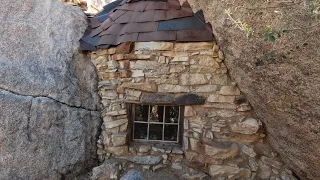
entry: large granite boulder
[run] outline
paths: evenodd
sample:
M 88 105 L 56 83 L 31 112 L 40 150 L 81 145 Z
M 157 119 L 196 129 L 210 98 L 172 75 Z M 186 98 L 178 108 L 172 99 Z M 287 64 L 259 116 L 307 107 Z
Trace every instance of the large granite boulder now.
M 0 7 L 0 122 L 0 180 L 23 179 L 70 179 L 82 173 L 89 171 L 92 166 L 96 165 L 96 140 L 100 123 L 100 116 L 98 111 L 99 103 L 95 70 L 93 66 L 85 55 L 78 51 L 79 44 L 78 42 L 86 28 L 87 24 L 85 16 L 79 8 L 66 5 L 55 0 L 29 0 L 19 1 L 3 0 Z
M 319 15 L 311 15 L 309 3 L 314 1 L 294 1 L 285 3 L 259 0 L 255 1 L 231 0 L 222 1 L 214 0 L 188 0 L 195 11 L 202 9 L 207 20 L 211 22 L 218 43 L 225 53 L 225 62 L 232 77 L 249 100 L 258 118 L 265 124 L 268 139 L 275 149 L 301 179 L 320 179 L 320 135 L 320 123 L 319 119 L 320 111 L 320 53 L 319 49 L 320 45 L 319 39 L 320 35 L 319 26 L 320 22 Z M 268 25 L 277 30 L 281 29 L 288 23 L 292 27 L 290 31 L 284 34 L 273 43 L 264 41 L 264 29 Z M 235 20 L 239 19 L 243 23 L 247 23 L 255 31 L 252 37 L 247 38 L 245 33 L 232 23 L 224 11 L 228 9 L 231 10 L 232 15 Z

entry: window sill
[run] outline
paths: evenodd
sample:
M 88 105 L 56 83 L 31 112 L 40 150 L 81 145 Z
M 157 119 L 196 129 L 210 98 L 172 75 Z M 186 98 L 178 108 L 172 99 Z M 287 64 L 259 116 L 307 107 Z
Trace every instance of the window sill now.
M 146 154 L 151 153 L 149 154 L 159 153 L 172 154 L 183 155 L 184 153 L 183 149 L 181 145 L 173 142 L 171 143 L 153 142 L 131 142 L 129 148 L 130 152 L 133 152 L 142 154 Z

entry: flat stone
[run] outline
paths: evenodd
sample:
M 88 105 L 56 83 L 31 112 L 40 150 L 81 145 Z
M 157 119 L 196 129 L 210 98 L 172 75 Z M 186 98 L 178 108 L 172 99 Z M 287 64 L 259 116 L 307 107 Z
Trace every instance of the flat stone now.
M 170 104 L 174 102 L 174 96 L 172 94 L 166 93 L 142 93 L 142 95 L 140 99 L 140 102 L 143 103 L 147 103 L 164 104 Z
M 271 158 L 269 158 L 265 156 L 261 156 L 261 158 L 260 158 L 264 163 L 268 164 L 273 167 L 277 169 L 281 169 L 283 165 L 284 164 L 280 162 Z
M 199 65 L 206 66 L 214 67 L 219 68 L 220 66 L 220 64 L 216 61 L 215 61 L 213 57 L 209 56 L 201 56 L 197 57 L 199 58 Z
M 227 85 L 229 81 L 228 75 L 226 74 L 214 74 L 211 79 L 212 84 L 219 85 Z
M 253 158 L 257 155 L 253 149 L 254 148 L 247 145 L 243 145 L 241 148 L 242 152 L 247 155 Z
M 180 96 L 176 97 L 174 103 L 178 105 L 200 105 L 205 103 L 205 97 L 200 96 L 196 94 L 184 94 Z
M 152 171 L 155 172 L 158 170 L 162 169 L 166 167 L 164 164 L 160 164 L 153 166 Z
M 191 65 L 190 67 L 190 71 L 188 72 L 193 73 L 209 74 L 211 74 L 216 73 L 219 69 L 215 67 L 208 66 L 196 65 Z
M 155 56 L 142 54 L 126 54 L 125 57 L 125 59 L 130 60 L 150 60 L 155 58 Z
M 180 73 L 185 71 L 186 69 L 186 67 L 184 66 L 177 65 L 175 66 L 171 66 L 169 72 L 172 73 Z
M 250 111 L 252 109 L 250 105 L 248 104 L 243 105 L 241 104 L 237 109 L 237 111 L 242 112 L 246 111 Z
M 164 50 L 168 51 L 173 50 L 173 43 L 169 42 L 136 42 L 135 44 L 135 48 L 136 52 L 138 50 L 161 50 L 165 51 Z
M 193 110 L 192 106 L 185 106 L 184 111 L 184 115 L 185 117 L 189 117 L 195 115 L 195 111 Z
M 145 172 L 150 170 L 150 165 L 143 165 L 142 168 L 143 171 Z
M 233 103 L 235 100 L 235 96 L 227 96 L 215 94 L 211 94 L 211 96 L 210 94 L 207 100 L 208 102 L 221 103 Z
M 236 95 L 236 96 L 240 95 L 240 91 L 237 86 L 222 86 L 219 92 L 220 95 Z
M 122 83 L 121 86 L 118 87 L 117 90 L 118 93 L 122 93 L 124 92 L 124 88 L 126 88 L 138 90 L 148 92 L 157 92 L 157 85 L 155 83 L 151 82 L 140 83 L 126 82 L 127 83 Z
M 105 128 L 107 129 L 111 129 L 112 128 L 117 127 L 123 124 L 128 123 L 128 119 L 118 119 L 120 120 L 110 121 L 106 121 L 103 123 Z
M 143 70 L 132 70 L 131 73 L 132 71 L 132 75 L 130 76 L 135 77 L 144 77 L 144 73 Z
M 231 103 L 209 103 L 211 104 L 207 104 L 203 107 L 208 107 L 220 109 L 227 109 L 236 110 L 238 106 L 238 105 Z
M 172 153 L 175 154 L 180 154 L 180 155 L 184 154 L 182 150 L 180 149 L 182 148 L 175 147 L 172 149 Z
M 271 167 L 266 164 L 260 160 L 258 161 L 259 167 L 259 168 L 257 172 L 257 176 L 261 178 L 262 179 L 269 179 L 272 173 L 272 171 Z
M 214 47 L 212 46 L 216 43 L 210 42 L 196 42 L 194 43 L 176 43 L 174 47 L 174 51 L 191 51 L 206 50 L 210 50 Z
M 220 49 L 218 52 L 219 59 L 224 60 L 225 58 L 224 54 Z
M 255 158 L 249 158 L 249 164 L 251 171 L 255 171 L 254 172 L 258 170 L 259 166 L 259 165 Z
M 182 170 L 182 167 L 180 163 L 175 163 L 177 162 L 173 163 L 172 162 L 171 168 L 179 170 Z
M 171 61 L 172 62 L 185 62 L 189 61 L 189 57 L 187 56 L 178 56 L 174 57 Z
M 131 96 L 135 97 L 140 98 L 140 97 L 142 93 L 141 91 L 137 90 L 129 89 L 125 89 L 125 92 L 126 96 Z
M 220 49 L 219 45 L 214 45 L 213 47 L 213 51 L 216 52 L 218 52 Z
M 165 56 L 161 56 L 158 58 L 158 62 L 162 64 L 166 64 L 166 57 Z
M 204 155 L 208 155 L 216 159 L 226 159 L 234 157 L 238 154 L 238 147 L 234 142 L 233 144 L 227 143 L 221 143 L 223 142 L 213 144 L 211 145 L 205 144 L 196 139 L 192 138 L 190 138 L 190 148 L 196 152 Z
M 134 156 L 124 157 L 124 159 L 126 159 L 134 163 L 142 165 L 155 165 L 160 163 L 162 159 L 161 157 L 157 156 L 153 156 L 147 155 L 149 156 Z
M 181 93 L 190 92 L 190 91 L 189 87 L 185 86 L 176 85 L 166 84 L 162 84 L 158 86 L 158 91 L 161 92 L 176 93 Z
M 116 89 L 116 88 L 118 84 L 119 83 L 115 80 L 111 79 L 110 80 L 100 81 L 98 82 L 98 86 L 99 88 L 103 87 L 105 89 L 111 90 Z
M 143 178 L 143 173 L 137 170 L 132 169 L 130 170 L 121 177 L 120 180 L 145 180 L 144 176 Z
M 198 85 L 207 84 L 208 82 L 208 81 L 205 75 L 203 74 L 181 74 L 180 79 L 180 83 L 183 85 Z
M 234 123 L 236 124 L 231 125 L 231 130 L 234 132 L 242 134 L 255 134 L 259 129 L 261 125 L 261 122 L 257 120 L 252 118 L 248 118 L 242 122 Z
M 240 168 L 236 166 L 217 165 L 210 165 L 209 168 L 209 174 L 213 177 L 217 176 L 230 175 L 234 175 L 239 173 L 240 172 Z
M 183 175 L 183 178 L 187 180 L 202 180 L 207 179 L 205 178 L 209 176 L 205 173 L 202 173 L 198 172 L 200 173 L 187 174 Z
M 146 153 L 150 151 L 151 149 L 151 145 L 140 145 L 138 151 L 141 153 Z
M 158 69 L 162 64 L 156 61 L 139 60 L 135 61 L 130 61 L 130 68 L 133 70 L 149 70 Z
M 123 156 L 128 155 L 128 146 L 120 146 L 118 147 L 108 147 L 106 150 L 106 152 L 111 153 L 117 156 Z
M 105 56 L 100 56 L 94 60 L 95 64 L 103 64 L 108 61 L 108 58 Z
M 194 88 L 194 92 L 204 93 L 215 92 L 217 91 L 217 85 L 200 85 L 202 86 L 197 86 Z
M 108 68 L 108 70 L 117 69 L 119 67 L 119 63 L 117 61 L 111 60 L 107 62 Z
M 162 53 L 163 56 L 170 57 L 177 57 L 178 56 L 189 57 L 190 53 L 186 52 L 182 52 L 170 51 L 166 51 Z
M 121 132 L 123 133 L 113 133 L 111 137 L 111 141 L 114 147 L 115 146 L 121 146 L 126 144 L 127 134 L 126 132 Z

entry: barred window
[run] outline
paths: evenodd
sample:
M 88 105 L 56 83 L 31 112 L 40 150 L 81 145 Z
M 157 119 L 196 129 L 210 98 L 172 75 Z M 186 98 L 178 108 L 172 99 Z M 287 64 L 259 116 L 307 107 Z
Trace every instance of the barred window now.
M 131 109 L 132 125 L 131 124 L 132 130 L 132 141 L 153 141 L 170 142 L 179 143 L 180 139 L 181 129 L 181 123 L 183 106 L 178 106 L 156 105 L 131 104 L 130 109 Z

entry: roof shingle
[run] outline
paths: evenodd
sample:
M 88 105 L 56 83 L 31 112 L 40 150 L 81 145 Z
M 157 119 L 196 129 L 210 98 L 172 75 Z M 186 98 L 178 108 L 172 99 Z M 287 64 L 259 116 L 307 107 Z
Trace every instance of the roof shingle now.
M 111 46 L 126 42 L 166 41 L 213 41 L 213 36 L 211 26 L 205 23 L 204 17 L 200 13 L 194 14 L 187 0 L 182 6 L 178 0 L 118 0 L 105 6 L 103 10 L 94 17 L 89 19 L 89 28 L 80 41 L 80 50 L 94 50 L 98 48 L 107 48 Z

